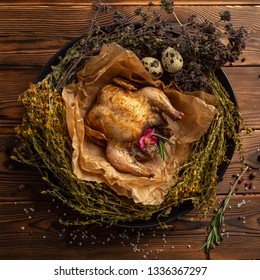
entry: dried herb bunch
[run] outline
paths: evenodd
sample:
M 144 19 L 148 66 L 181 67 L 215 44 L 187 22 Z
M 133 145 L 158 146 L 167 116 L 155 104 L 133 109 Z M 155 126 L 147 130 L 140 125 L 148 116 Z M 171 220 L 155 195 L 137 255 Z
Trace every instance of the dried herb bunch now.
M 197 23 L 194 16 L 190 17 L 187 24 L 179 26 L 174 20 L 173 1 L 161 1 L 160 9 L 149 2 L 147 9 L 141 8 L 136 9 L 136 21 L 129 21 L 125 15 L 118 11 L 112 11 L 110 7 L 103 5 L 98 1 L 93 2 L 94 15 L 90 31 L 84 35 L 71 46 L 62 59 L 42 81 L 29 87 L 20 99 L 26 110 L 22 123 L 17 129 L 17 134 L 20 139 L 20 145 L 15 148 L 15 158 L 20 161 L 40 166 L 44 173 L 43 177 L 50 187 L 46 192 L 60 199 L 71 208 L 82 214 L 82 220 L 68 221 L 64 223 L 87 224 L 105 222 L 112 224 L 136 220 L 148 220 L 155 214 L 158 218 L 169 215 L 172 208 L 188 200 L 192 201 L 193 205 L 206 213 L 212 206 L 215 200 L 219 166 L 226 161 L 226 153 L 229 140 L 233 141 L 241 152 L 240 138 L 236 128 L 244 125 L 239 111 L 231 101 L 227 92 L 215 76 L 214 71 L 227 62 L 234 62 L 239 56 L 245 46 L 246 31 L 242 28 L 235 31 L 230 22 L 230 12 L 220 13 L 220 20 L 214 24 L 208 21 Z M 71 142 L 67 131 L 65 117 L 65 108 L 61 95 L 62 86 L 76 81 L 76 73 L 84 64 L 89 57 L 99 53 L 102 45 L 111 42 L 115 42 L 126 48 L 135 52 L 138 57 L 151 56 L 159 58 L 162 50 L 169 46 L 176 48 L 183 56 L 185 66 L 178 75 L 166 74 L 161 78 L 166 84 L 173 79 L 182 90 L 206 89 L 217 97 L 219 101 L 218 111 L 208 131 L 199 141 L 195 143 L 188 161 L 180 168 L 179 179 L 176 185 L 172 186 L 163 203 L 158 206 L 145 206 L 141 204 L 136 204 L 130 199 L 119 196 L 106 185 L 79 180 L 73 173 L 71 165 L 72 151 Z M 115 24 L 101 28 L 96 21 L 97 15 L 102 12 L 112 13 Z M 220 23 L 224 23 L 224 32 L 220 31 Z M 228 41 L 223 43 L 224 37 Z
M 176 17 L 173 11 L 172 1 L 161 1 L 161 8 L 156 7 L 150 2 L 146 10 L 144 7 L 135 9 L 136 20 L 131 21 L 123 14 L 117 10 L 113 12 L 110 7 L 100 4 L 99 0 L 93 2 L 95 14 L 94 18 L 92 22 L 90 32 L 85 35 L 71 48 L 66 56 L 53 70 L 49 77 L 50 84 L 54 84 L 58 89 L 74 80 L 76 71 L 80 68 L 87 58 L 96 54 L 99 52 L 103 44 L 115 42 L 124 47 L 133 51 L 140 59 L 148 55 L 160 59 L 162 51 L 168 46 L 171 46 L 180 52 L 186 62 L 182 70 L 175 74 L 165 74 L 163 78 L 165 82 L 171 80 L 175 81 L 182 90 L 204 90 L 209 91 L 210 87 L 208 77 L 210 71 L 215 70 L 227 63 L 232 63 L 237 60 L 245 47 L 247 32 L 243 26 L 236 30 L 231 23 L 231 15 L 229 11 L 224 11 L 219 14 L 219 19 L 216 23 L 205 20 L 200 23 L 197 19 L 196 15 L 190 15 L 186 24 L 179 24 L 173 21 Z M 96 21 L 97 15 L 103 12 L 112 14 L 114 22 L 112 25 L 101 28 Z M 175 17 L 172 16 L 173 12 Z

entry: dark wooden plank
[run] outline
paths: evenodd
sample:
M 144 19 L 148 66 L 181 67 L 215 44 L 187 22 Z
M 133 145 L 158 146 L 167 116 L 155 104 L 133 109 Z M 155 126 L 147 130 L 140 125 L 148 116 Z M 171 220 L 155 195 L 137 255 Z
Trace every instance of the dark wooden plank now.
M 153 228 L 139 229 L 128 229 L 117 227 L 98 226 L 78 227 L 66 227 L 57 223 L 57 218 L 65 213 L 53 205 L 39 201 L 36 206 L 33 202 L 17 203 L 0 203 L 0 221 L 1 225 L 0 232 L 0 259 L 126 259 L 205 259 L 204 252 L 198 252 L 199 247 L 203 244 L 207 225 L 212 216 L 202 220 L 197 217 L 197 212 L 193 210 L 178 220 L 169 224 L 169 229 Z M 259 248 L 260 237 L 259 222 L 260 214 L 258 205 L 259 197 L 255 197 L 238 209 L 237 205 L 245 198 L 242 196 L 234 196 L 231 202 L 231 208 L 227 210 L 225 218 L 224 237 L 224 242 L 212 252 L 213 259 L 259 259 L 260 252 L 255 248 Z
M 2 37 L 0 43 L 0 64 L 12 67 L 15 65 L 32 65 L 37 66 L 45 64 L 50 57 L 64 45 L 68 41 L 83 34 L 88 31 L 90 20 L 93 16 L 93 10 L 88 6 L 50 6 L 1 6 L 0 13 L 0 37 Z M 236 66 L 241 64 L 246 65 L 259 64 L 260 58 L 259 44 L 260 32 L 260 20 L 257 16 L 257 12 L 259 8 L 251 6 L 240 7 L 235 7 L 229 6 L 228 9 L 232 12 L 234 25 L 236 27 L 244 25 L 249 33 L 247 44 L 247 48 L 243 55 L 245 62 L 237 62 Z M 176 13 L 182 22 L 186 22 L 188 13 L 197 13 L 200 21 L 206 18 L 212 20 L 217 20 L 219 12 L 226 8 L 221 6 L 176 6 Z M 134 13 L 135 7 L 128 6 L 124 7 L 117 7 L 127 14 L 130 19 L 136 20 Z M 102 26 L 111 23 L 111 17 L 102 15 L 99 19 Z
M 53 5 L 91 5 L 92 0 L 85 0 L 83 4 L 81 0 L 59 0 L 54 2 L 51 0 L 36 1 L 32 0 L 16 0 L 15 2 L 11 0 L 2 0 L 0 4 L 1 5 L 15 5 L 19 4 L 28 5 L 38 4 L 40 3 L 44 5 L 44 4 Z M 175 0 L 175 5 L 226 5 L 228 1 L 222 0 Z M 135 1 L 127 0 L 118 1 L 116 0 L 103 0 L 102 3 L 106 3 L 108 5 L 135 5 L 133 6 L 142 5 L 146 5 L 150 1 L 144 0 Z M 256 5 L 260 4 L 260 0 L 229 0 L 228 3 L 230 5 Z M 159 4 L 161 2 L 158 0 L 154 0 L 156 1 L 151 1 L 155 4 Z
M 1 115 L 0 124 L 1 134 L 12 133 L 14 132 L 14 128 L 21 123 L 21 121 L 23 113 L 23 109 L 17 103 L 17 97 L 16 99 L 12 99 L 12 101 L 5 101 L 1 100 L 0 109 L 0 117 Z
M 41 196 L 40 195 L 41 191 L 45 188 L 45 184 L 42 179 L 38 169 L 32 167 L 24 164 L 19 163 L 9 158 L 11 154 L 16 141 L 14 135 L 6 136 L 1 133 L 0 140 L 0 186 L 1 184 L 0 193 L 0 201 L 11 201 L 34 200 Z
M 42 67 L 36 67 L 32 65 L 32 66 L 28 67 L 22 66 L 24 67 L 19 67 L 17 66 L 12 68 L 7 66 L 8 67 L 0 66 L 0 78 L 1 102 L 7 101 L 11 99 L 11 98 L 15 98 L 17 100 L 18 95 L 22 93 L 28 88 L 29 84 L 33 82 L 42 69 Z
M 245 121 L 249 126 L 256 129 L 260 129 L 259 119 L 260 115 L 258 108 L 260 108 L 260 99 L 259 90 L 260 84 L 259 71 L 259 67 L 225 67 L 224 70 L 231 84 L 236 95 L 240 110 Z
M 248 164 L 251 163 L 251 159 L 254 159 L 254 162 L 258 162 L 258 168 L 260 168 L 260 162 L 256 160 L 260 153 L 260 131 L 254 131 L 252 135 L 247 135 L 243 132 L 241 133 L 242 137 L 242 143 L 244 151 L 243 154 Z M 231 162 L 224 176 L 222 181 L 218 184 L 218 194 L 223 194 L 228 193 L 230 187 L 230 183 L 234 183 L 235 179 L 234 177 L 236 174 L 240 174 L 242 166 L 241 159 L 241 155 L 236 151 Z M 260 173 L 259 169 L 257 170 L 250 170 L 250 171 L 246 173 L 243 179 L 240 184 L 238 184 L 236 192 L 237 193 L 245 195 L 252 195 L 260 193 Z M 252 181 L 249 177 L 250 174 L 252 177 L 252 172 L 255 177 Z

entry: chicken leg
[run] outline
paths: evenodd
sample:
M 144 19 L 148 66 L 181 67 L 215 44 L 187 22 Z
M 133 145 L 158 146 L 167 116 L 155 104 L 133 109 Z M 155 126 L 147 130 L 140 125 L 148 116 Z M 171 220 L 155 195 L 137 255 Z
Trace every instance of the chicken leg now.
M 135 158 L 129 154 L 129 152 L 125 146 L 121 143 L 116 143 L 113 141 L 109 141 L 107 146 L 106 153 L 108 161 L 118 170 L 124 172 L 132 174 L 139 176 L 149 177 L 149 178 L 154 176 L 154 174 L 152 170 L 144 165 L 135 160 Z
M 180 118 L 181 120 L 184 115 L 183 113 L 177 110 L 173 107 L 168 99 L 160 89 L 153 87 L 145 87 L 139 90 L 138 89 L 138 94 L 139 94 L 143 95 L 147 99 L 151 106 L 156 107 L 161 111 L 164 112 L 170 117 L 174 120 L 179 120 Z

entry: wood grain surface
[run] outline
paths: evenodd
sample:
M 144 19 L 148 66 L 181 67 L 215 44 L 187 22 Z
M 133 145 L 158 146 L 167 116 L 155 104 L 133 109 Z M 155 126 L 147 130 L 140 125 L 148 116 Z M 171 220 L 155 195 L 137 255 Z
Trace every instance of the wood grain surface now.
M 0 259 L 206 259 L 205 254 L 197 249 L 205 242 L 207 226 L 213 215 L 214 210 L 205 218 L 199 218 L 197 210 L 193 210 L 176 221 L 170 222 L 168 229 L 154 228 L 126 228 L 104 225 L 95 225 L 84 227 L 66 227 L 58 222 L 58 217 L 65 219 L 70 212 L 65 206 L 49 197 L 41 194 L 45 187 L 38 170 L 12 161 L 10 155 L 15 142 L 14 128 L 21 122 L 23 111 L 17 100 L 19 96 L 37 76 L 47 62 L 64 44 L 88 31 L 93 12 L 91 8 L 91 1 L 67 0 L 56 1 L 46 0 L 39 1 L 25 0 L 12 1 L 2 0 L 0 4 Z M 226 66 L 224 70 L 234 89 L 241 112 L 246 123 L 255 130 L 251 136 L 241 132 L 246 161 L 259 167 L 260 143 L 260 117 L 259 113 L 260 103 L 260 35 L 260 1 L 183 1 L 175 1 L 175 11 L 182 22 L 185 22 L 189 13 L 196 13 L 199 19 L 216 20 L 220 11 L 227 9 L 231 11 L 235 27 L 245 26 L 249 34 L 246 49 L 240 59 L 232 67 Z M 211 252 L 212 259 L 260 259 L 260 172 L 256 169 L 254 179 L 250 179 L 251 171 L 247 173 L 233 196 L 225 217 L 225 225 L 223 229 L 224 241 Z M 239 173 L 241 166 L 239 153 L 235 154 L 223 179 L 218 186 L 218 197 L 214 208 L 217 208 L 230 189 L 230 185 L 234 180 L 233 175 Z M 130 19 L 135 19 L 134 11 L 137 5 L 146 5 L 146 1 L 104 1 L 103 2 L 125 12 Z M 111 23 L 111 17 L 100 17 L 99 20 L 103 25 Z

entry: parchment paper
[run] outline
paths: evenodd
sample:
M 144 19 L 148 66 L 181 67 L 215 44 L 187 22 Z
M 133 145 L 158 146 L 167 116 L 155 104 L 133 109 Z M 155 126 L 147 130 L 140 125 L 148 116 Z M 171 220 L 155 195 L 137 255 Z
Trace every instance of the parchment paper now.
M 100 54 L 89 59 L 82 70 L 77 73 L 78 81 L 76 84 L 71 84 L 64 87 L 62 94 L 66 104 L 66 115 L 69 134 L 72 141 L 73 148 L 72 165 L 74 174 L 80 179 L 90 181 L 94 181 L 99 183 L 104 182 L 120 195 L 123 195 L 133 199 L 137 203 L 141 203 L 147 205 L 157 205 L 161 204 L 170 187 L 178 181 L 177 173 L 177 169 L 189 155 L 191 143 L 198 140 L 207 130 L 214 116 L 217 111 L 215 107 L 216 100 L 213 96 L 203 92 L 181 92 L 173 86 L 164 86 L 161 81 L 154 81 L 134 53 L 121 47 L 114 43 L 102 46 Z M 175 108 L 183 112 L 185 115 L 183 119 L 179 121 L 174 121 L 167 117 L 168 127 L 173 130 L 174 135 L 170 140 L 175 144 L 173 148 L 168 147 L 169 157 L 164 161 L 157 157 L 144 164 L 153 168 L 155 175 L 153 178 L 146 178 L 124 173 L 118 171 L 107 161 L 105 147 L 101 147 L 93 142 L 86 136 L 84 128 L 84 121 L 86 114 L 93 103 L 100 88 L 109 83 L 112 78 L 117 76 L 121 76 L 142 86 L 151 86 L 160 87 L 165 93 Z

